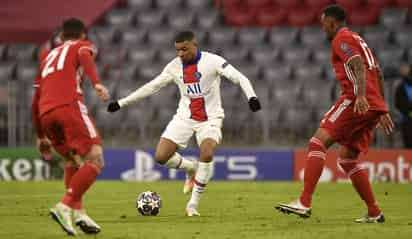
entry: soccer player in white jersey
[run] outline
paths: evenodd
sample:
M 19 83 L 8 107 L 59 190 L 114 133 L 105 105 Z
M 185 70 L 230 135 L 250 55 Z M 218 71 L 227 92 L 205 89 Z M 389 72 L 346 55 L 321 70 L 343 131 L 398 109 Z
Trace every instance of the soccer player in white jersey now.
M 163 87 L 173 82 L 178 86 L 181 96 L 177 111 L 173 118 L 164 131 L 157 146 L 155 159 L 158 163 L 167 167 L 185 170 L 187 175 L 183 191 L 185 193 L 192 191 L 191 198 L 186 207 L 186 216 L 199 216 L 197 209 L 202 194 L 211 177 L 213 158 L 216 149 L 222 138 L 221 128 L 224 116 L 224 111 L 221 104 L 220 87 L 221 75 L 241 87 L 247 98 L 250 109 L 255 112 L 261 109 L 260 103 L 249 80 L 241 73 L 220 56 L 200 50 L 194 33 L 190 31 L 178 32 L 175 38 L 176 58 L 166 65 L 161 74 L 132 93 L 128 96 L 109 104 L 108 111 L 115 112 L 121 108 L 140 101 L 144 98 L 153 94 Z M 182 157 L 177 151 L 186 147 L 189 139 L 195 134 L 200 150 L 200 159 L 198 163 Z

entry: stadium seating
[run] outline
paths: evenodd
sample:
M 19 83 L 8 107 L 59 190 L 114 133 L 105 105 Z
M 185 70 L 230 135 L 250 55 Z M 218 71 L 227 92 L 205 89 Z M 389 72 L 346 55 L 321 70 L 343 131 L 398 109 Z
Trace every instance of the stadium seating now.
M 262 100 L 264 112 L 257 116 L 251 116 L 245 107 L 240 107 L 239 99 L 246 101 L 239 88 L 226 79 L 222 80 L 222 96 L 226 114 L 225 135 L 234 136 L 242 129 L 246 135 L 253 135 L 252 131 L 261 132 L 263 127 L 269 131 L 286 129 L 297 135 L 312 130 L 316 125 L 307 124 L 308 120 L 317 124 L 320 116 L 331 106 L 337 91 L 334 74 L 330 66 L 330 45 L 318 24 L 320 9 L 331 3 L 338 3 L 347 8 L 350 26 L 363 36 L 384 69 L 395 68 L 402 62 L 412 61 L 411 1 L 403 0 L 287 0 L 168 0 L 127 0 L 125 5 L 111 10 L 103 17 L 103 21 L 89 30 L 88 37 L 99 46 L 98 67 L 105 84 L 109 87 L 113 98 L 125 96 L 160 73 L 166 63 L 176 56 L 173 44 L 173 37 L 177 30 L 190 29 L 196 32 L 201 49 L 220 54 L 250 78 Z M 158 94 L 144 101 L 145 106 L 139 105 L 130 108 L 128 113 L 111 116 L 107 115 L 101 105 L 91 92 L 86 90 L 86 96 L 99 127 L 102 127 L 106 136 L 116 128 L 111 122 L 126 122 L 121 126 L 124 132 L 133 129 L 128 133 L 144 136 L 135 136 L 142 140 L 161 131 L 174 112 L 177 102 L 176 87 L 169 86 Z M 25 84 L 33 78 L 37 66 L 36 59 L 38 48 L 35 44 L 0 44 L 0 87 L 6 87 L 9 78 Z M 255 122 L 246 126 L 241 122 L 251 119 Z M 234 142 L 241 139 L 233 137 Z

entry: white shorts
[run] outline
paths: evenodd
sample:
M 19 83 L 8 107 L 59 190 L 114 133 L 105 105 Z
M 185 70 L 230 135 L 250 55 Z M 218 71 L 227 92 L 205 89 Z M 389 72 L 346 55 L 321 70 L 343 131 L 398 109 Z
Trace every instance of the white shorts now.
M 175 116 L 169 123 L 164 131 L 161 136 L 170 140 L 177 144 L 180 149 L 186 148 L 189 141 L 191 137 L 195 134 L 197 143 L 200 147 L 200 145 L 204 139 L 209 138 L 215 140 L 218 144 L 221 142 L 222 136 L 221 128 L 222 128 L 223 119 L 215 119 L 209 120 L 202 122 L 195 121 L 191 119 L 182 119 Z

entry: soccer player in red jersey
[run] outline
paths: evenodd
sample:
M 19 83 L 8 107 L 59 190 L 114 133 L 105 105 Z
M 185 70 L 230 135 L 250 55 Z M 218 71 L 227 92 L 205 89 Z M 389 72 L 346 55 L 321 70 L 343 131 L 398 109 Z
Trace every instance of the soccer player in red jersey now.
M 364 40 L 356 33 L 345 27 L 345 12 L 340 6 L 332 5 L 324 9 L 321 19 L 321 25 L 327 36 L 332 42 L 332 51 L 331 58 L 333 67 L 341 87 L 341 94 L 335 105 L 325 114 L 319 128 L 309 142 L 308 155 L 305 162 L 304 187 L 299 199 L 287 204 L 280 204 L 275 208 L 282 212 L 296 214 L 302 217 L 309 217 L 311 213 L 311 203 L 313 194 L 323 169 L 327 149 L 336 142 L 340 145 L 340 158 L 338 162 L 352 182 L 355 189 L 367 206 L 368 210 L 367 216 L 354 220 L 359 223 L 368 222 L 376 222 L 383 223 L 385 219 L 372 191 L 367 171 L 359 165 L 358 157 L 361 152 L 367 152 L 375 127 L 380 126 L 386 134 L 390 134 L 394 126 L 384 100 L 383 87 L 383 75 L 377 62 Z
M 73 226 L 71 215 L 73 214 L 76 224 L 86 233 L 99 233 L 100 227 L 86 213 L 82 205 L 82 197 L 95 180 L 104 166 L 103 151 L 100 137 L 85 105 L 81 87 L 83 73 L 89 77 L 98 96 L 103 102 L 109 99 L 108 91 L 101 83 L 96 71 L 94 59 L 97 52 L 95 46 L 90 42 L 85 40 L 85 27 L 82 21 L 72 18 L 65 21 L 62 28 L 62 44 L 53 49 L 41 60 L 39 72 L 35 80 L 35 92 L 33 98 L 32 108 L 33 122 L 37 132 L 39 151 L 49 151 L 51 146 L 65 159 L 64 180 L 67 190 L 66 194 L 56 206 L 50 210 L 50 216 L 70 235 L 77 235 L 76 231 Z

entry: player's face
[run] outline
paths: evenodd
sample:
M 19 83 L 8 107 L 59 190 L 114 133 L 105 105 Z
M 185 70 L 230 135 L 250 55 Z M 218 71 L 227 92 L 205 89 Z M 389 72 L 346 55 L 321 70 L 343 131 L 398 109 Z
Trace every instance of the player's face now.
M 182 42 L 176 42 L 175 44 L 176 52 L 177 56 L 181 59 L 183 63 L 188 63 L 193 60 L 196 56 L 197 52 L 197 44 L 194 42 L 196 41 L 186 41 Z
M 334 19 L 330 17 L 326 16 L 324 15 L 326 14 L 322 14 L 321 19 L 321 25 L 323 30 L 326 34 L 328 39 L 331 40 L 333 39 L 335 34 L 336 34 L 336 25 Z

